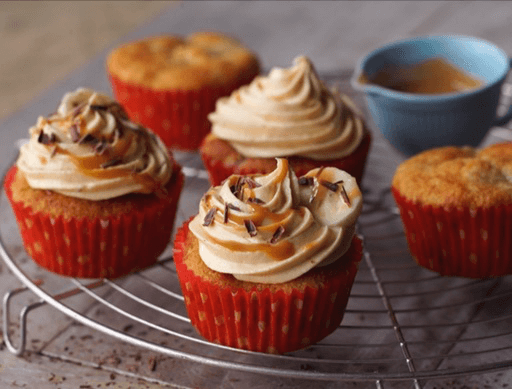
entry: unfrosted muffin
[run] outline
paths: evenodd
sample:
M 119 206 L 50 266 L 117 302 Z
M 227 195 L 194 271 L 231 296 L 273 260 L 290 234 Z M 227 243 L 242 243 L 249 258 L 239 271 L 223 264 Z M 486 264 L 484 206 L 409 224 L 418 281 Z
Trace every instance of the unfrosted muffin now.
M 4 186 L 12 207 L 27 251 L 35 262 L 49 270 L 63 275 L 89 278 L 116 277 L 147 266 L 155 262 L 170 240 L 177 204 L 183 184 L 181 169 L 158 137 L 141 126 L 130 121 L 119 104 L 107 96 L 88 89 L 79 89 L 64 96 L 57 111 L 47 118 L 39 117 L 36 125 L 29 129 L 30 141 L 22 146 L 16 164 L 8 172 Z
M 392 191 L 398 205 L 409 247 L 413 257 L 422 266 L 444 275 L 483 278 L 500 276 L 512 273 L 512 242 L 511 238 L 512 200 L 512 143 L 499 143 L 480 150 L 468 147 L 444 147 L 423 152 L 405 161 L 398 167 L 392 182 Z
M 174 245 L 174 260 L 191 323 L 201 335 L 210 341 L 233 347 L 268 353 L 283 353 L 303 348 L 321 340 L 336 329 L 341 322 L 362 254 L 362 241 L 354 235 L 356 220 L 362 209 L 362 196 L 354 178 L 342 171 L 334 168 L 315 169 L 299 179 L 295 176 L 286 159 L 279 159 L 275 170 L 268 175 L 230 176 L 221 186 L 213 187 L 203 196 L 199 208 L 199 214 L 179 229 Z
M 366 127 L 363 119 L 351 100 L 345 95 L 329 90 L 319 78 L 311 62 L 308 58 L 302 56 L 295 59 L 295 64 L 287 69 L 275 68 L 266 76 L 257 76 L 251 84 L 241 87 L 230 95 L 217 101 L 216 110 L 208 116 L 212 123 L 212 132 L 205 139 L 200 148 L 201 155 L 213 185 L 218 185 L 231 174 L 242 174 L 269 173 L 276 167 L 275 157 L 287 157 L 298 177 L 312 169 L 323 166 L 333 166 L 348 172 L 361 182 L 371 139 L 370 133 Z
M 237 40 L 219 33 L 209 32 L 199 32 L 186 37 L 172 36 L 150 37 L 139 41 L 127 43 L 113 50 L 109 55 L 107 61 L 107 71 L 116 97 L 126 110 L 131 118 L 156 132 L 169 147 L 187 150 L 197 149 L 204 136 L 210 131 L 210 124 L 207 119 L 207 114 L 213 111 L 217 98 L 227 95 L 240 86 L 250 82 L 259 72 L 259 63 L 257 57 Z

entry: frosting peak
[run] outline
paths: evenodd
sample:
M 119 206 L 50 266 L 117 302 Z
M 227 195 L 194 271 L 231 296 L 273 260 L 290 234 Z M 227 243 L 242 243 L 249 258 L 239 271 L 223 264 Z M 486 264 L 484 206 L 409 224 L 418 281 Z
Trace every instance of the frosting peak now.
M 70 196 L 91 200 L 99 200 L 113 198 L 129 193 L 152 193 L 163 187 L 172 176 L 173 164 L 166 148 L 158 137 L 149 131 L 130 121 L 121 105 L 109 97 L 86 88 L 81 88 L 64 96 L 56 112 L 47 118 L 39 117 L 36 125 L 29 129 L 30 141 L 21 147 L 17 165 L 24 174 L 31 188 L 51 190 Z
M 362 196 L 354 178 L 347 173 L 335 168 L 314 169 L 304 176 L 297 178 L 286 159 L 277 159 L 277 167 L 271 174 L 259 176 L 244 176 L 232 175 L 219 186 L 210 189 L 201 200 L 198 214 L 189 225 L 191 231 L 199 240 L 199 254 L 206 265 L 214 271 L 233 274 L 239 280 L 263 283 L 281 283 L 297 278 L 314 267 L 327 265 L 337 260 L 348 250 L 355 230 L 355 222 L 362 209 Z
M 214 135 L 229 142 L 240 153 L 246 157 L 266 158 L 292 156 L 300 156 L 317 160 L 327 160 L 341 158 L 352 153 L 362 140 L 363 134 L 363 122 L 349 98 L 329 90 L 319 78 L 310 60 L 305 56 L 296 57 L 292 68 L 273 68 L 268 75 L 256 77 L 251 84 L 242 87 L 229 96 L 217 100 L 216 111 L 209 115 Z

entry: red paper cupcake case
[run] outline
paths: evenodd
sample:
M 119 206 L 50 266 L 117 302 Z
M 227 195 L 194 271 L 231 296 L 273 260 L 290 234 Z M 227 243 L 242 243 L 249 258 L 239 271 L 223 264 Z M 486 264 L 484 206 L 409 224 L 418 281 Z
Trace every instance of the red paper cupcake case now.
M 278 354 L 299 350 L 319 341 L 333 332 L 341 323 L 362 254 L 362 245 L 360 239 L 354 239 L 349 255 L 359 256 L 359 260 L 353 262 L 347 272 L 342 272 L 318 289 L 306 287 L 304 291 L 293 289 L 289 294 L 282 291 L 273 292 L 268 289 L 258 290 L 254 288 L 249 291 L 241 288 L 233 289 L 229 287 L 216 285 L 194 274 L 183 262 L 184 244 L 188 230 L 188 222 L 177 233 L 174 245 L 175 249 L 174 259 L 188 314 L 192 324 L 203 337 L 212 342 L 236 348 L 259 352 Z
M 228 95 L 243 84 L 252 80 L 253 76 L 248 79 L 226 87 L 206 87 L 199 90 L 155 90 L 125 82 L 109 73 L 109 78 L 116 98 L 123 106 L 132 120 L 143 125 L 159 135 L 162 140 L 168 147 L 187 151 L 196 150 L 205 136 L 210 132 L 211 125 L 207 118 L 208 114 L 214 111 L 216 100 L 220 97 Z
M 355 178 L 359 185 L 361 184 L 368 154 L 371 143 L 371 136 L 368 132 L 360 146 L 349 156 L 341 159 L 325 161 L 319 161 L 297 157 L 290 157 L 289 161 L 292 168 L 298 177 L 304 175 L 312 169 L 327 166 L 335 167 L 345 171 L 350 174 Z M 221 160 L 212 158 L 205 153 L 202 153 L 200 148 L 201 157 L 204 165 L 208 173 L 210 183 L 214 186 L 220 185 L 228 176 L 235 174 L 240 175 L 263 174 L 269 174 L 271 170 L 262 171 L 257 165 L 251 166 L 250 161 L 243 167 L 238 164 L 233 164 L 227 165 Z
M 512 274 L 512 205 L 507 205 L 485 208 L 472 209 L 468 208 L 450 208 L 434 206 L 425 206 L 407 199 L 403 196 L 393 187 L 392 192 L 399 209 L 406 237 L 411 254 L 418 264 L 442 275 L 475 278 L 489 278 Z
M 55 217 L 39 212 L 35 212 L 29 207 L 13 201 L 10 186 L 15 176 L 16 168 L 12 168 L 7 174 L 4 185 L 18 224 L 26 251 L 38 265 L 60 275 L 84 278 L 115 278 L 154 264 L 169 242 L 177 207 L 177 203 L 183 182 L 183 176 L 173 187 L 174 193 L 170 194 L 176 201 L 148 206 L 128 214 L 104 219 L 72 218 Z

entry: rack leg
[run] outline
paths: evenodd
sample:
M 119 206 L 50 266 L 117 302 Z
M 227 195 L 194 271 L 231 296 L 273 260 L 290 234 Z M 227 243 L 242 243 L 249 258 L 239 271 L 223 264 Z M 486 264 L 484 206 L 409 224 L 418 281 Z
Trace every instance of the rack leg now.
M 20 313 L 19 320 L 20 328 L 19 343 L 18 347 L 14 346 L 9 334 L 10 322 L 10 302 L 12 297 L 29 289 L 27 288 L 21 288 L 5 293 L 3 300 L 3 338 L 7 348 L 10 352 L 20 357 L 24 353 L 26 345 L 26 340 L 27 332 L 26 334 L 27 316 L 29 312 L 45 304 L 45 301 L 41 300 L 41 301 L 24 306 Z

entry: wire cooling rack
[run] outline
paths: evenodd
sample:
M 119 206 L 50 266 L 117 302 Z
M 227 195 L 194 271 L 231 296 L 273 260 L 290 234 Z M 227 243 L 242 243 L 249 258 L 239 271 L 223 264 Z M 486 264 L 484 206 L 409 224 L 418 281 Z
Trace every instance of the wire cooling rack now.
M 21 245 L 21 237 L 7 243 L 3 230 L 0 236 L 0 255 L 13 274 L 23 283 L 23 287 L 6 293 L 3 300 L 3 319 L 4 341 L 11 352 L 20 356 L 26 350 L 27 328 L 26 324 L 29 313 L 43 305 L 50 305 L 82 324 L 137 347 L 167 356 L 191 365 L 253 374 L 257 376 L 282 378 L 281 387 L 310 388 L 312 383 L 365 382 L 380 388 L 404 383 L 405 387 L 422 388 L 426 380 L 492 372 L 512 368 L 512 278 L 507 276 L 495 279 L 475 280 L 439 276 L 416 265 L 409 254 L 399 215 L 390 194 L 389 183 L 400 157 L 376 134 L 365 177 L 363 212 L 359 220 L 358 231 L 364 238 L 365 252 L 349 301 L 343 321 L 335 332 L 317 344 L 303 350 L 283 355 L 273 355 L 243 351 L 207 342 L 195 333 L 188 319 L 171 255 L 167 254 L 152 268 L 117 280 L 82 280 L 45 274 L 44 281 L 35 276 L 30 261 L 22 261 L 12 251 Z M 197 202 L 208 186 L 207 178 L 197 154 L 177 154 L 187 178 L 178 214 L 178 225 L 196 212 Z M 10 335 L 12 300 L 28 289 L 40 299 L 24 306 L 19 316 L 20 331 L 15 341 Z M 94 310 L 84 311 L 75 301 L 75 296 L 86 296 L 103 309 L 103 315 L 96 315 Z M 123 330 L 129 324 L 148 330 L 133 335 Z M 12 215 L 1 215 L 5 223 L 14 223 Z M 157 341 L 163 336 L 173 341 L 164 343 Z M 7 202 L 4 194 L 0 202 Z

